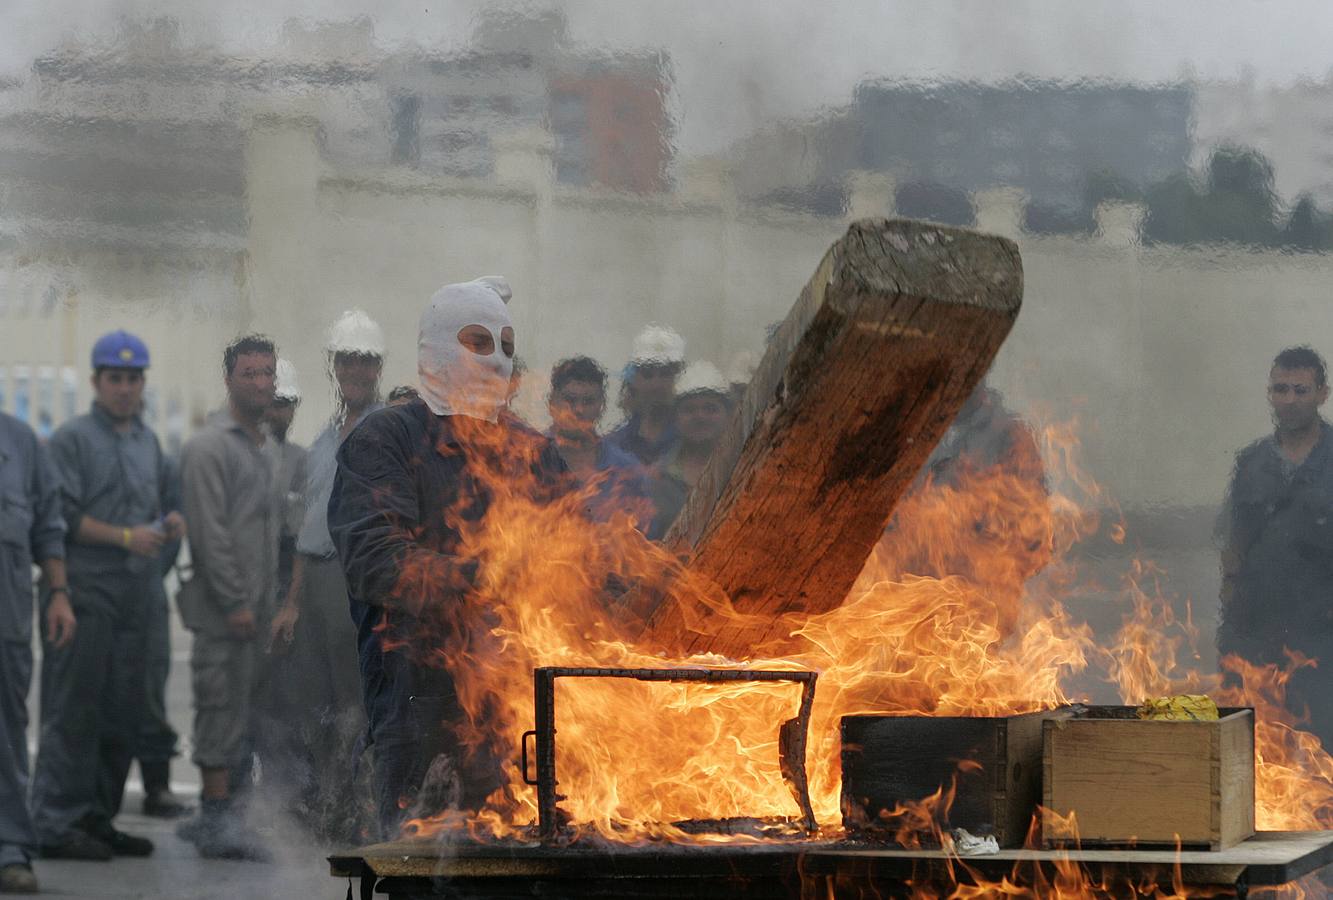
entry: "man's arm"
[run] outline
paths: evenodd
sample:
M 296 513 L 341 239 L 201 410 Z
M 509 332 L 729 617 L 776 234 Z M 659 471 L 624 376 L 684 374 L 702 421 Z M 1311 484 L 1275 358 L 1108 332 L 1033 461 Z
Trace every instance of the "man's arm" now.
M 181 468 L 183 503 L 186 518 L 191 527 L 191 556 L 204 578 L 210 600 L 228 614 L 251 608 L 257 598 L 250 597 L 245 572 L 252 563 L 240 558 L 226 518 L 227 500 L 225 465 L 221 451 L 212 435 L 198 437 L 187 445 L 183 454 Z
M 76 623 L 68 593 L 68 584 L 64 563 L 66 526 L 61 514 L 61 498 L 60 477 L 54 462 L 40 445 L 34 445 L 36 450 L 31 485 L 34 513 L 29 536 L 31 557 L 39 562 L 50 596 L 46 614 L 47 638 L 57 649 L 67 646 L 73 639 Z
M 154 437 L 158 452 L 158 471 L 159 503 L 163 516 L 167 540 L 178 543 L 186 536 L 186 524 L 183 514 L 183 503 L 179 470 L 176 464 L 161 448 L 160 442 Z M 170 555 L 174 559 L 176 552 Z
M 160 549 L 163 537 L 147 525 L 125 527 L 98 520 L 86 514 L 87 495 L 80 438 L 72 428 L 62 428 L 51 438 L 50 445 L 51 457 L 59 480 L 61 512 L 70 534 L 75 541 L 82 544 L 118 547 L 140 556 L 155 556 Z
M 476 564 L 433 551 L 415 539 L 420 530 L 417 489 L 411 470 L 427 461 L 414 459 L 410 439 L 400 422 L 377 417 L 360 424 L 338 450 L 338 468 L 328 508 L 329 529 L 346 574 L 350 595 L 363 603 L 401 608 L 417 615 L 435 598 L 468 589 Z

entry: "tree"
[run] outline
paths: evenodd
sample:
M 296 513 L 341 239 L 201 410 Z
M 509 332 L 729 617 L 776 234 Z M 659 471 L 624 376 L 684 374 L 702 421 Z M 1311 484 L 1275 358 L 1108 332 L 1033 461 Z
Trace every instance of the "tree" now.
M 1207 167 L 1206 190 L 1202 190 L 1186 173 L 1177 173 L 1150 187 L 1145 194 L 1147 210 L 1144 226 L 1144 240 L 1176 244 L 1224 241 L 1262 246 L 1277 246 L 1283 237 L 1277 226 L 1278 204 L 1273 185 L 1272 164 L 1256 150 L 1234 147 L 1220 147 L 1212 154 Z

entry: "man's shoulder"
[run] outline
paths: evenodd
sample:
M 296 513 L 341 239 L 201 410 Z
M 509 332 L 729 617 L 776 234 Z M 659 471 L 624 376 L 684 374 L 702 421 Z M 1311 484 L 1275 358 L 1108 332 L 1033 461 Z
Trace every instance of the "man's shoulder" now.
M 418 429 L 424 426 L 426 417 L 430 413 L 423 400 L 414 400 L 404 404 L 383 406 L 366 413 L 354 427 L 348 438 L 360 432 L 370 433 L 385 432 L 407 429 Z
M 96 418 L 92 413 L 86 412 L 70 418 L 60 425 L 51 435 L 50 442 L 55 446 L 88 438 L 101 429 Z
M 599 448 L 600 452 L 599 468 L 606 469 L 619 469 L 642 470 L 644 467 L 638 458 L 605 436 L 601 439 Z
M 357 422 L 338 449 L 338 455 L 344 457 L 348 454 L 362 452 L 369 448 L 401 445 L 425 434 L 428 424 L 425 417 L 430 414 L 423 401 L 417 400 L 395 406 L 385 406 L 367 413 Z
M 228 438 L 229 430 L 225 421 L 216 416 L 210 416 L 183 444 L 181 455 L 182 464 L 193 457 L 204 455 L 212 455 L 224 452 Z
M 6 448 L 25 448 L 35 447 L 38 443 L 36 432 L 24 421 L 6 413 L 0 411 L 0 445 Z
M 1240 466 L 1252 462 L 1265 455 L 1273 453 L 1276 448 L 1276 441 L 1272 435 L 1267 435 L 1253 441 L 1237 451 L 1236 456 L 1237 465 Z

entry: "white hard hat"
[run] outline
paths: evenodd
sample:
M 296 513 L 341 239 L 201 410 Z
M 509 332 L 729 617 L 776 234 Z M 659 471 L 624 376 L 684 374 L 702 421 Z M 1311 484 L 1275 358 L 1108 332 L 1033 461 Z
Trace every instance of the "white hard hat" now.
M 326 349 L 330 353 L 345 352 L 383 357 L 385 353 L 383 333 L 379 325 L 362 310 L 353 309 L 345 312 L 334 322 L 330 329 Z
M 631 365 L 652 365 L 683 364 L 685 357 L 685 339 L 678 333 L 669 327 L 656 323 L 651 323 L 642 330 L 633 342 L 630 361 Z
M 678 381 L 676 388 L 676 399 L 681 399 L 692 394 L 710 392 L 715 393 L 725 398 L 729 397 L 730 385 L 716 366 L 710 362 L 701 360 L 690 363 Z
M 747 384 L 753 379 L 757 366 L 756 356 L 750 351 L 742 350 L 733 355 L 727 373 L 728 381 L 733 384 Z
M 295 367 L 289 360 L 281 358 L 277 360 L 275 383 L 275 398 L 292 402 L 299 402 L 302 396 L 297 378 Z

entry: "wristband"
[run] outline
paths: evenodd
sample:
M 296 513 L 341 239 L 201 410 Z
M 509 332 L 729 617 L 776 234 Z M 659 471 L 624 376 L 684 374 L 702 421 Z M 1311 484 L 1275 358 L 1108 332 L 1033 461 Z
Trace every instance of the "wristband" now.
M 59 593 L 64 594 L 68 597 L 69 591 L 66 586 L 57 586 L 49 588 L 49 593 L 52 595 Z
M 122 538 L 123 544 L 126 549 L 130 548 L 132 537 L 131 530 L 127 527 L 122 529 Z

